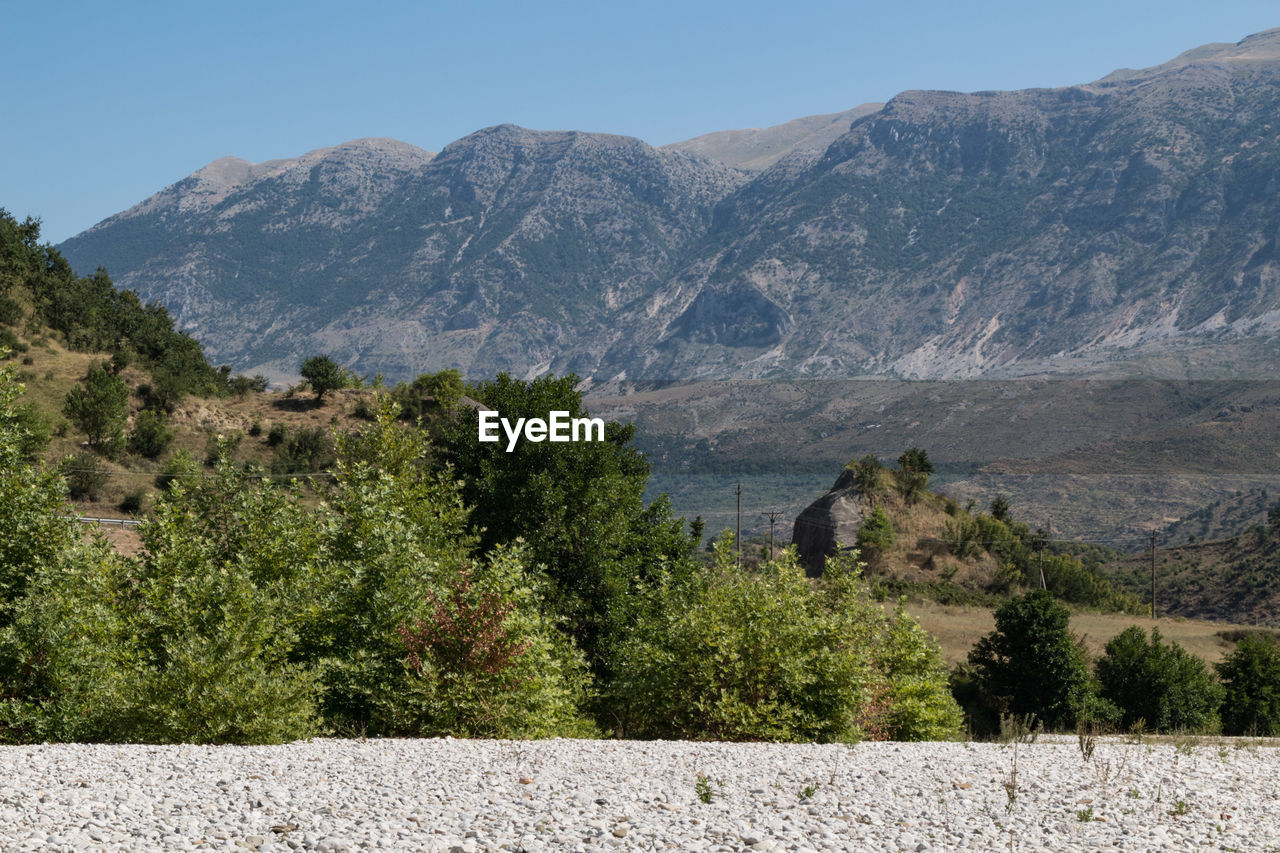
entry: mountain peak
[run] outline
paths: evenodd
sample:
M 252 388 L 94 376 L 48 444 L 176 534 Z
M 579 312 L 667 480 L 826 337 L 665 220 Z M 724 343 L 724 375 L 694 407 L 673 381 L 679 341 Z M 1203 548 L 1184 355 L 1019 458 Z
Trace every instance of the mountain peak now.
M 1250 63 L 1280 62 L 1280 28 L 1272 28 L 1246 37 L 1235 43 L 1209 43 L 1186 51 L 1162 64 L 1142 69 L 1120 68 L 1100 79 L 1097 83 L 1108 83 L 1153 76 L 1192 65 L 1211 64 L 1236 65 Z

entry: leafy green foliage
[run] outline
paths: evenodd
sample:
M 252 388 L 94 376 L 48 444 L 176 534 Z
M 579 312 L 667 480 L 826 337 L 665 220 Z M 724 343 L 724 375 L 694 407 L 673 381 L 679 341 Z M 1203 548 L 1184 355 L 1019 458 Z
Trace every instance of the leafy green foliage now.
M 326 355 L 318 355 L 310 357 L 303 361 L 300 367 L 300 374 L 307 382 L 316 395 L 316 401 L 322 401 L 326 393 L 352 385 L 351 375 Z
M 1068 628 L 1070 614 L 1066 606 L 1055 600 L 1047 591 L 1037 590 L 1008 601 L 995 611 L 996 630 L 980 640 L 968 656 L 979 685 L 985 695 L 1000 711 L 1022 716 L 1033 714 L 1049 728 L 1067 728 L 1074 724 L 1091 691 L 1084 655 Z
M 452 409 L 458 404 L 465 388 L 461 375 L 457 369 L 446 369 L 433 374 L 429 373 L 420 375 L 411 383 L 399 383 L 392 392 L 393 399 L 400 405 L 402 419 L 414 421 L 426 414 L 430 405 L 442 410 Z
M 61 470 L 65 478 L 69 495 L 74 499 L 86 499 L 92 501 L 97 501 L 110 477 L 109 472 L 96 455 L 86 452 L 80 452 L 63 460 Z
M 56 249 L 39 243 L 39 221 L 29 218 L 22 223 L 0 208 L 0 293 L 19 287 L 26 291 L 34 308 L 34 318 L 60 334 L 70 349 L 89 352 L 110 352 L 118 354 L 117 365 L 134 359 L 153 373 L 158 405 L 172 406 L 188 393 L 211 395 L 224 391 L 227 375 L 209 366 L 196 340 L 175 329 L 172 318 L 162 306 L 143 304 L 133 292 L 116 289 L 105 270 L 99 269 L 91 276 L 77 277 L 63 256 Z
M 963 714 L 948 686 L 948 670 L 938 645 L 900 605 L 888 620 L 877 657 L 877 666 L 888 682 L 887 699 L 886 732 L 891 739 L 905 741 L 940 740 L 958 738 L 963 724 Z
M 286 433 L 283 441 L 276 446 L 276 454 L 270 468 L 273 472 L 279 474 L 293 474 L 317 472 L 331 467 L 335 460 L 333 443 L 327 431 L 319 426 L 312 428 L 302 428 L 292 433 Z
M 629 445 L 635 427 L 606 423 L 604 441 L 554 443 L 522 441 L 508 454 L 505 443 L 478 443 L 478 412 L 467 407 L 441 426 L 440 452 L 463 483 L 462 498 L 472 507 L 471 530 L 478 536 L 482 553 L 522 538 L 527 544 L 531 561 L 544 566 L 552 582 L 549 605 L 564 618 L 569 633 L 593 661 L 599 661 L 603 639 L 612 629 L 614 606 L 664 562 L 687 557 L 695 544 L 684 532 L 682 520 L 670 518 L 669 504 L 662 498 L 645 507 L 642 499 L 649 468 L 643 455 Z M 526 383 L 503 374 L 474 388 L 474 396 L 512 422 L 521 417 L 547 418 L 551 410 L 567 411 L 570 418 L 587 416 L 574 376 L 544 376 Z
M 127 450 L 149 459 L 156 459 L 166 451 L 174 439 L 174 432 L 168 425 L 167 417 L 160 411 L 146 409 L 136 415 L 133 428 L 129 433 Z
M 109 454 L 123 444 L 123 429 L 126 421 L 129 393 L 124 381 L 98 364 L 93 364 L 82 382 L 71 389 L 66 396 L 63 412 L 87 436 L 89 445 L 96 450 Z
M 1224 691 L 1224 697 L 1221 714 L 1224 733 L 1238 735 L 1273 736 L 1280 734 L 1280 643 L 1251 633 L 1241 638 L 1235 650 L 1216 666 Z
M 416 733 L 476 737 L 592 736 L 596 729 L 581 713 L 587 697 L 587 670 L 585 660 L 539 611 L 535 578 L 525 570 L 520 552 L 501 548 L 475 578 L 466 570 L 445 584 L 443 594 L 430 593 L 428 617 L 398 631 L 409 653 L 408 663 L 420 679 L 429 676 L 427 712 L 412 726 Z
M 624 736 L 783 740 L 851 741 L 874 735 L 918 739 L 955 736 L 961 715 L 946 686 L 946 672 L 938 650 L 903 611 L 888 620 L 867 594 L 856 567 L 848 557 L 828 561 L 828 572 L 815 588 L 805 577 L 792 552 L 753 571 L 737 566 L 732 535 L 726 531 L 715 543 L 715 563 L 706 570 L 680 565 L 665 573 L 633 613 L 633 627 L 613 646 L 613 679 L 608 686 L 609 705 Z
M 879 551 L 887 550 L 895 544 L 895 535 L 892 523 L 882 507 L 876 505 L 858 530 L 857 541 L 860 548 L 865 549 L 869 548 Z
M 830 591 L 831 599 L 815 593 L 792 555 L 766 563 L 755 573 L 736 566 L 732 534 L 726 531 L 716 542 L 716 561 L 709 571 L 690 571 L 664 577 L 647 601 L 634 626 L 617 646 L 610 700 L 624 736 L 761 740 L 856 741 L 864 735 L 859 723 L 874 677 L 870 659 L 877 625 L 873 602 L 842 590 Z
M 1142 719 L 1149 730 L 1162 732 L 1215 730 L 1218 725 L 1217 711 L 1222 697 L 1222 690 L 1204 663 L 1176 643 L 1163 643 L 1158 629 L 1152 629 L 1149 641 L 1139 627 L 1133 625 L 1108 642 L 1104 656 L 1097 661 L 1096 668 L 1101 696 L 1115 704 L 1122 713 L 1120 724 L 1127 729 Z
M 25 451 L 28 435 L 18 401 L 24 389 L 16 380 L 14 368 L 0 364 L 0 517 L 5 520 L 0 526 L 0 629 L 9 622 L 11 609 L 24 593 L 29 579 L 37 567 L 50 564 L 78 538 L 76 524 L 65 517 L 70 514 L 65 505 L 65 485 L 58 473 L 29 458 Z

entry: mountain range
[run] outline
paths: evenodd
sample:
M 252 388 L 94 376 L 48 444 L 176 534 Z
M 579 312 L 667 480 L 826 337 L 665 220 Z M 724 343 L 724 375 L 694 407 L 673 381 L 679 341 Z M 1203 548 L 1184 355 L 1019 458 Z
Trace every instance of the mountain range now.
M 394 140 L 366 139 L 262 164 L 223 158 L 58 246 L 78 271 L 105 266 L 117 283 L 166 305 L 215 360 L 243 371 L 290 377 L 303 357 L 324 351 L 358 372 L 400 378 L 451 366 L 470 376 L 573 371 L 603 386 L 637 380 L 891 376 L 906 378 L 1006 377 L 1055 373 L 1197 377 L 1270 375 L 1280 314 L 1280 29 L 1229 44 L 1205 45 L 1154 68 L 1118 71 L 1089 84 L 1002 92 L 907 91 L 884 103 L 758 130 L 720 132 L 658 149 L 632 138 L 574 131 L 543 132 L 506 125 L 479 130 L 434 154 Z

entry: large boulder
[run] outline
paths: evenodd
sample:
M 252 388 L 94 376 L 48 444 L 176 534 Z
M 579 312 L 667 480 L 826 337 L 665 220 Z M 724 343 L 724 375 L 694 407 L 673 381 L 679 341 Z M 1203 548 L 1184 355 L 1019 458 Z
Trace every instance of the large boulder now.
M 792 543 L 797 549 L 799 557 L 809 576 L 818 578 L 822 574 L 827 556 L 857 546 L 857 536 L 864 517 L 864 498 L 855 485 L 853 472 L 845 468 L 827 492 L 812 503 L 797 517 L 793 529 Z

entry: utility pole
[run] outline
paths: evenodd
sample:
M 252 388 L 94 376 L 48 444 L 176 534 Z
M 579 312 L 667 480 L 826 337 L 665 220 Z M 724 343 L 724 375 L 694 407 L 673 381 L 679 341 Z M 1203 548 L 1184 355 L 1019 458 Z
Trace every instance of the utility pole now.
M 1150 606 L 1152 619 L 1156 619 L 1156 532 L 1153 530 L 1150 535 L 1151 545 L 1151 601 Z
M 774 556 L 774 526 L 777 518 L 780 513 L 775 510 L 770 510 L 769 513 L 770 526 L 769 547 L 769 554 L 768 559 L 772 560 Z
M 736 535 L 737 555 L 737 565 L 741 568 L 741 491 L 742 493 L 741 483 L 739 482 L 736 489 L 737 503 L 737 531 Z

